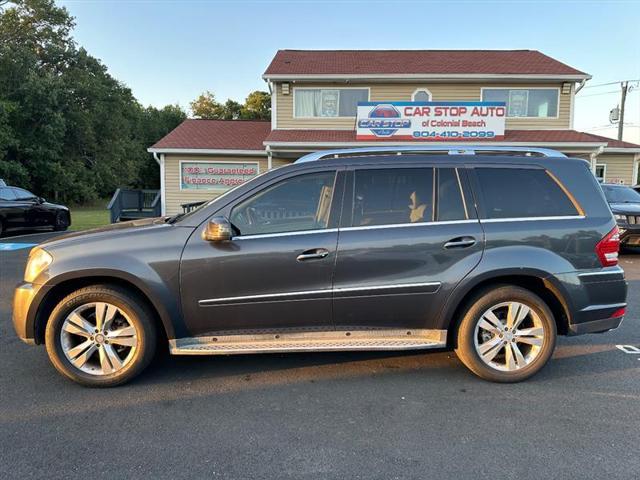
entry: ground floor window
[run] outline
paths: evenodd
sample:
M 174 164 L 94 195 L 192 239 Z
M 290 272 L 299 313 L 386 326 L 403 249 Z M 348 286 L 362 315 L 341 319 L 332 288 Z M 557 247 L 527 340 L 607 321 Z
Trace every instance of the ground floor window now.
M 597 164 L 594 173 L 596 178 L 600 183 L 604 183 L 606 180 L 606 164 Z

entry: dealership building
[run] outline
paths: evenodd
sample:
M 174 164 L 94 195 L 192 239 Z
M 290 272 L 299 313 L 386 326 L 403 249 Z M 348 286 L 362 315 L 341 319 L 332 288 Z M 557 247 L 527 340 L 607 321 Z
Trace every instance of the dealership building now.
M 210 199 L 264 171 L 291 163 L 306 153 L 319 150 L 377 146 L 471 145 L 476 144 L 551 148 L 589 161 L 596 176 L 603 181 L 633 185 L 638 183 L 640 145 L 573 130 L 575 95 L 592 76 L 536 51 L 526 50 L 494 51 L 459 50 L 445 51 L 416 50 L 406 51 L 322 51 L 280 50 L 262 76 L 272 94 L 272 117 L 270 121 L 212 120 L 188 119 L 150 148 L 160 166 L 163 214 L 181 213 L 185 204 Z

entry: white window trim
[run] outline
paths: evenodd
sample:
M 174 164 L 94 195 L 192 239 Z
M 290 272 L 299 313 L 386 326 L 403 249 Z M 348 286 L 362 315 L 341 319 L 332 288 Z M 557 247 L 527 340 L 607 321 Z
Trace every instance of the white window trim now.
M 633 175 L 631 187 L 635 185 L 640 184 L 640 182 L 638 182 L 638 176 L 640 164 L 640 154 L 635 154 L 634 156 L 633 171 L 632 175 Z
M 557 107 L 556 116 L 548 116 L 544 117 L 536 116 L 523 116 L 513 117 L 505 116 L 506 120 L 533 120 L 531 119 L 540 120 L 552 120 L 560 118 L 560 95 L 561 87 L 492 87 L 481 87 L 480 101 L 484 101 L 484 91 L 487 90 L 544 90 L 556 90 L 557 94 Z M 507 103 L 507 109 L 508 107 L 508 101 Z
M 606 183 L 606 178 L 607 164 L 600 163 L 596 163 L 593 173 L 597 180 L 599 178 L 596 176 L 596 172 L 598 167 L 603 167 L 603 170 L 602 183 Z
M 296 116 L 296 90 L 335 90 L 350 89 L 367 90 L 367 102 L 371 101 L 371 87 L 356 87 L 352 86 L 346 87 L 341 86 L 329 87 L 310 87 L 300 86 L 298 87 L 293 87 L 292 90 L 293 100 L 292 104 L 293 108 L 292 114 L 292 118 L 297 119 L 308 119 L 326 121 L 326 120 L 347 119 L 355 119 L 357 116 L 340 116 L 332 117 L 310 116 Z
M 433 95 L 429 89 L 424 87 L 419 88 L 415 89 L 411 96 L 411 101 L 416 101 L 415 99 L 415 95 L 419 92 L 426 92 L 429 96 L 429 100 L 427 101 L 433 101 Z
M 195 189 L 187 189 L 183 188 L 182 183 L 182 163 L 221 163 L 240 164 L 238 163 L 255 165 L 257 170 L 256 176 L 260 175 L 260 163 L 256 161 L 249 161 L 245 162 L 237 160 L 179 160 L 179 169 L 178 173 L 179 181 L 179 191 L 190 192 L 214 192 L 223 193 L 229 190 L 234 187 L 224 188 L 217 188 Z

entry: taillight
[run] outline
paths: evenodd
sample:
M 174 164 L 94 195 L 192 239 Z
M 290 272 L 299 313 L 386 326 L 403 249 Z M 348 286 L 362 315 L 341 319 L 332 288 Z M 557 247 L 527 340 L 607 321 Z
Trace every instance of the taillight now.
M 595 251 L 603 267 L 618 265 L 618 254 L 620 246 L 619 233 L 618 227 L 616 226 L 598 242 L 595 248 Z
M 619 318 L 624 316 L 626 312 L 626 308 L 621 308 L 617 310 L 611 315 L 610 314 L 610 318 Z

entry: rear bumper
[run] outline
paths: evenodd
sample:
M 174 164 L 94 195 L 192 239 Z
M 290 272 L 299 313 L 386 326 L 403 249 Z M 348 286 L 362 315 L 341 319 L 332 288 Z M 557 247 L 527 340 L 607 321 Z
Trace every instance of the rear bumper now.
M 568 335 L 575 335 L 604 332 L 616 328 L 621 324 L 623 317 L 620 310 L 626 308 L 627 283 L 624 277 L 624 271 L 619 267 L 611 267 L 588 271 L 567 273 L 556 276 L 566 293 L 565 299 L 569 313 Z
M 623 317 L 619 317 L 615 318 L 609 318 L 585 322 L 577 324 L 569 324 L 569 335 L 579 335 L 591 333 L 602 333 L 619 327 L 622 323 Z

